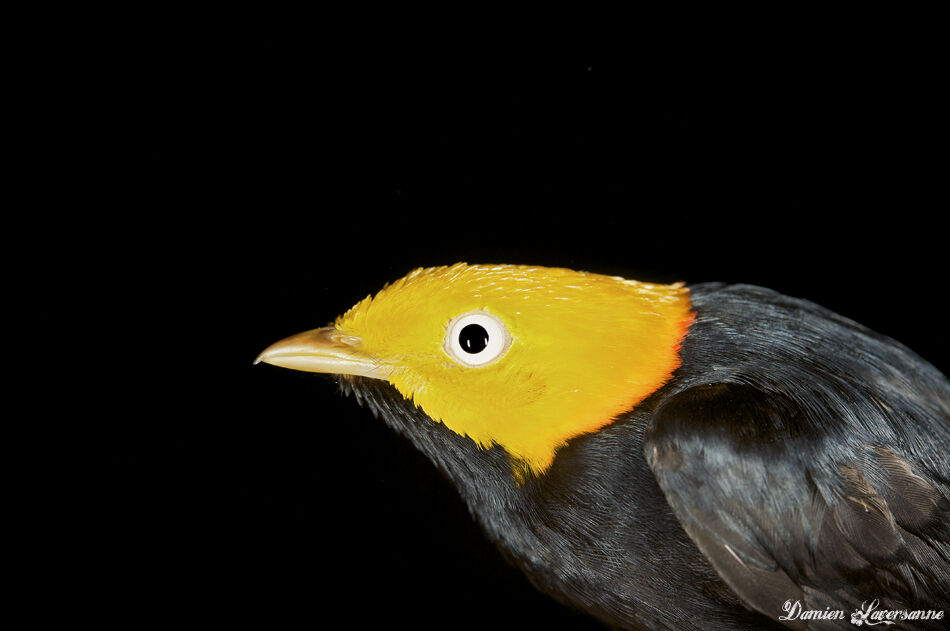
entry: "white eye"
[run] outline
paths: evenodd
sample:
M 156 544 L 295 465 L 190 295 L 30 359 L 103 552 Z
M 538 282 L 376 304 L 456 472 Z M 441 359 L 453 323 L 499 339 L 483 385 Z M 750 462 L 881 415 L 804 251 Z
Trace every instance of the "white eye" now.
M 500 320 L 488 313 L 479 311 L 469 313 L 456 317 L 449 323 L 444 348 L 453 359 L 466 366 L 480 366 L 485 365 L 497 359 L 507 350 L 511 340 L 510 335 Z

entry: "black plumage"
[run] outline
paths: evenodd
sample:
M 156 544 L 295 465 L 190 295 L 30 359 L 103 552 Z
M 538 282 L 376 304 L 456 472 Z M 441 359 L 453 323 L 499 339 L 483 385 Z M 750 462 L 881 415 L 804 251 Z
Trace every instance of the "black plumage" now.
M 945 609 L 950 581 L 950 384 L 940 372 L 898 343 L 812 303 L 753 286 L 708 284 L 691 287 L 696 318 L 681 347 L 682 365 L 666 385 L 601 431 L 576 437 L 561 449 L 548 472 L 515 484 L 507 454 L 500 448 L 484 450 L 427 417 L 384 381 L 354 377 L 341 377 L 341 384 L 396 430 L 408 437 L 453 482 L 487 536 L 541 591 L 619 628 L 686 629 L 852 628 L 849 615 L 866 601 L 879 599 L 879 610 Z M 778 619 L 786 602 L 799 602 L 803 609 L 846 612 L 840 620 Z M 914 620 L 915 629 L 933 624 Z

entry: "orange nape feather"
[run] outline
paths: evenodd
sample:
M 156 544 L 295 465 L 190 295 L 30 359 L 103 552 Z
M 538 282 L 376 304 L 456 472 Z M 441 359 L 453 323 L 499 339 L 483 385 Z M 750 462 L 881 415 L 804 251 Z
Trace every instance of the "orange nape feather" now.
M 486 448 L 501 446 L 512 456 L 514 470 L 541 474 L 549 467 L 558 448 L 575 436 L 600 429 L 658 389 L 679 365 L 679 346 L 692 318 L 688 289 L 680 285 L 651 284 L 566 269 L 507 265 L 458 265 L 418 269 L 355 305 L 334 324 L 341 333 L 361 340 L 357 350 L 387 368 L 388 381 L 434 420 Z M 490 314 L 505 326 L 511 339 L 503 355 L 485 366 L 463 366 L 446 348 L 447 327 L 456 317 L 471 312 Z

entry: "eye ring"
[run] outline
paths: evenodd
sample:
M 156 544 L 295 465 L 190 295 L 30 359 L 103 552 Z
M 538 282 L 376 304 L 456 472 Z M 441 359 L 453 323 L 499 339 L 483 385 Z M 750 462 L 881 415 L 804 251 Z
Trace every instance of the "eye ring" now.
M 511 342 L 511 337 L 501 320 L 492 314 L 482 311 L 473 311 L 456 317 L 448 324 L 444 345 L 444 349 L 451 358 L 461 365 L 469 367 L 479 367 L 488 365 L 499 359 L 507 350 Z

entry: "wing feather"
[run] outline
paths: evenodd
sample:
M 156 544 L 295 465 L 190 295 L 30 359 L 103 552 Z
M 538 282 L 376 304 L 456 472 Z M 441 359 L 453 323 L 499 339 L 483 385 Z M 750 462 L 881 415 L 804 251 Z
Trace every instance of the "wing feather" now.
M 745 384 L 728 383 L 695 386 L 669 398 L 657 409 L 645 436 L 644 451 L 663 491 L 683 527 L 723 579 L 749 607 L 775 619 L 782 614 L 782 603 L 799 600 L 808 609 L 836 608 L 851 612 L 869 599 L 879 598 L 882 609 L 945 609 L 950 588 L 950 504 L 945 483 L 916 464 L 910 452 L 832 432 L 834 411 L 805 405 L 786 396 Z M 785 621 L 792 628 L 809 628 L 807 620 Z M 840 620 L 842 628 L 850 628 L 850 620 Z

